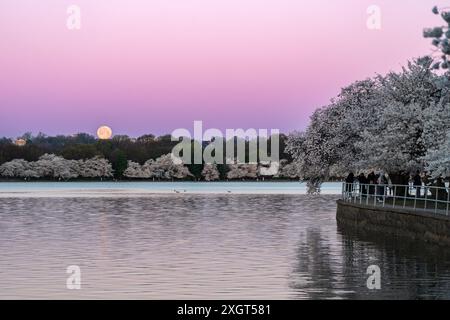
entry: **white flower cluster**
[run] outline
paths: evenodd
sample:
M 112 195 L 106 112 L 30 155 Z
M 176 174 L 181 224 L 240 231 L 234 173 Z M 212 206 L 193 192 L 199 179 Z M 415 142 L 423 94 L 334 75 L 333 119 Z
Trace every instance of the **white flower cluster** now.
M 319 109 L 312 115 L 310 124 L 305 132 L 291 134 L 287 143 L 287 151 L 291 153 L 297 164 L 298 174 L 305 180 L 326 179 L 332 177 L 341 177 L 351 171 L 373 169 L 382 170 L 394 175 L 400 172 L 410 172 L 417 170 L 427 170 L 434 175 L 444 174 L 449 177 L 450 162 L 449 141 L 450 117 L 450 96 L 447 76 L 433 73 L 431 58 L 422 58 L 410 63 L 399 73 L 392 72 L 386 75 L 357 82 L 342 90 L 341 94 L 326 107 Z
M 15 159 L 0 166 L 0 175 L 4 177 L 29 179 L 32 178 L 48 178 L 64 180 L 79 178 L 108 178 L 113 176 L 113 170 L 111 165 L 108 160 L 99 157 L 83 160 L 67 160 L 53 154 L 46 154 L 41 156 L 38 161 L 33 161 L 29 162 L 22 159 Z
M 128 168 L 124 171 L 124 176 L 130 178 L 138 178 L 147 179 L 152 178 L 165 180 L 178 179 L 183 179 L 187 177 L 192 175 L 187 167 L 182 164 L 178 164 L 174 162 L 170 154 L 167 154 L 160 157 L 155 160 L 151 159 L 147 161 L 142 165 L 139 164 L 132 161 L 128 161 Z

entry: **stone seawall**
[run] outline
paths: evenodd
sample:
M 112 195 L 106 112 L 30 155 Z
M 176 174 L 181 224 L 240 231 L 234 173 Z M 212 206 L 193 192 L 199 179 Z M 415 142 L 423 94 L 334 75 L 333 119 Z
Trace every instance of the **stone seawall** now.
M 383 234 L 388 234 L 401 237 L 407 237 L 413 240 L 418 240 L 441 245 L 450 246 L 450 217 L 443 215 L 442 216 L 420 211 L 414 211 L 406 209 L 398 209 L 375 207 L 350 203 L 338 199 L 337 204 L 337 212 L 336 217 L 339 224 L 347 225 L 355 228 L 359 230 L 367 230 Z

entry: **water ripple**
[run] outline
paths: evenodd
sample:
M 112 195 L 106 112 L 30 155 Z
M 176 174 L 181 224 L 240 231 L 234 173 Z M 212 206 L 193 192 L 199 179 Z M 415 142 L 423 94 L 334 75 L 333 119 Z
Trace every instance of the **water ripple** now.
M 0 198 L 0 299 L 22 298 L 33 299 L 51 298 L 74 299 L 82 298 L 93 299 L 119 298 L 152 299 L 332 299 L 422 298 L 426 299 L 449 298 L 450 274 L 449 270 L 450 256 L 446 250 L 399 240 L 361 234 L 335 225 L 335 196 L 329 195 L 314 197 L 294 195 L 155 195 L 143 197 L 59 198 Z M 366 268 L 374 263 L 382 269 L 382 290 L 372 291 L 366 288 Z M 82 274 L 82 290 L 66 290 L 66 268 L 70 265 L 80 265 Z

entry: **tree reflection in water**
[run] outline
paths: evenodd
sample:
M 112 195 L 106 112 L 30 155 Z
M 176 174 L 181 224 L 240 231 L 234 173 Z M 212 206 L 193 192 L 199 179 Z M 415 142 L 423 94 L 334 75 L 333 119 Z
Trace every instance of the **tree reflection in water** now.
M 291 287 L 296 293 L 296 297 L 303 299 L 450 299 L 450 249 L 401 238 L 397 238 L 367 231 L 355 230 L 354 228 L 338 224 L 338 241 L 334 241 L 321 232 L 320 228 L 308 229 L 298 246 L 297 257 L 297 263 L 291 275 Z M 369 276 L 365 273 L 370 265 L 378 265 L 381 270 L 381 290 L 368 290 L 366 283 Z

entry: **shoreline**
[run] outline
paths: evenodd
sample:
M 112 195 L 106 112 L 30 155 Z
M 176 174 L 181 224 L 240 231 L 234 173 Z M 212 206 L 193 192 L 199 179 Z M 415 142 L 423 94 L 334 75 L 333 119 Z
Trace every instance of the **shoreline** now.
M 306 191 L 302 190 L 212 190 L 208 191 L 200 190 L 153 190 L 131 189 L 126 190 L 122 189 L 90 189 L 64 190 L 46 189 L 44 190 L 11 190 L 4 192 L 0 190 L 0 199 L 7 198 L 67 198 L 71 197 L 84 198 L 97 198 L 120 197 L 146 197 L 154 195 L 180 196 L 185 195 L 201 195 L 205 196 L 212 195 L 270 195 L 307 196 Z M 339 196 L 339 194 L 335 192 L 324 192 L 319 195 L 332 195 Z
M 336 219 L 339 224 L 351 227 L 362 232 L 367 231 L 376 233 L 381 237 L 387 235 L 401 238 L 405 238 L 426 243 L 432 243 L 437 245 L 450 247 L 450 217 L 446 215 L 437 214 L 422 210 L 415 211 L 410 208 L 373 207 L 365 205 L 346 202 L 338 199 L 337 204 Z
M 293 182 L 240 182 L 236 181 L 232 182 L 156 182 L 109 182 L 90 182 L 86 183 L 80 182 L 42 182 L 30 183 L 26 182 L 6 183 L 0 183 L 0 198 L 21 197 L 21 198 L 32 197 L 143 197 L 151 195 L 181 195 L 185 194 L 194 195 L 300 195 L 307 195 L 307 188 L 305 183 Z M 341 183 L 324 183 L 320 194 L 330 194 L 337 195 L 341 194 Z

